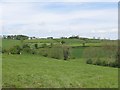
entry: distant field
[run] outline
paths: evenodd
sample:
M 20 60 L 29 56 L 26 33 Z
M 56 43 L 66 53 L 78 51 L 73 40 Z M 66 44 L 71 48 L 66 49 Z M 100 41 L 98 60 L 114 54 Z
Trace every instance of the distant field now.
M 102 43 L 86 43 L 85 46 L 90 46 L 94 47 L 98 46 L 102 46 Z M 83 46 L 83 44 L 81 43 L 73 43 L 69 44 L 71 47 Z
M 83 46 L 83 40 L 75 39 L 37 39 L 33 40 L 25 40 L 22 42 L 32 44 L 38 43 L 39 44 L 48 43 L 46 44 L 54 43 L 58 43 L 58 45 L 61 41 L 65 41 L 66 44 L 70 46 L 76 47 L 77 46 Z M 105 41 L 93 40 L 89 40 L 84 44 L 87 46 L 94 46 L 92 47 L 97 46 L 101 46 L 106 43 L 110 44 L 111 45 L 116 45 L 119 43 L 116 41 Z M 21 45 L 21 40 L 14 40 L 8 39 L 4 39 L 3 38 L 2 43 L 3 48 L 6 48 L 11 47 L 15 45 Z
M 37 39 L 33 40 L 26 40 L 23 42 L 30 43 L 60 43 L 61 41 L 65 41 L 66 44 L 70 46 L 83 46 L 83 40 L 77 39 Z M 101 44 L 99 40 L 88 40 L 86 44 L 84 45 L 89 46 L 100 46 Z
M 83 58 L 79 59 L 72 59 L 69 61 L 60 60 L 49 58 L 47 58 L 35 55 L 8 55 L 4 54 L 3 57 L 3 74 L 2 72 L 3 78 L 3 83 L 2 81 L 3 87 L 14 87 L 12 88 L 19 87 L 27 87 L 31 88 L 45 87 L 58 87 L 65 88 L 69 87 L 88 88 L 117 88 L 118 86 L 118 70 L 117 68 L 105 67 L 93 65 L 86 64 Z
M 78 48 L 72 48 L 71 52 L 71 56 L 74 58 L 83 58 L 84 50 L 89 47 L 80 47 Z
M 16 45 L 21 45 L 21 41 L 19 40 L 15 40 L 7 39 L 3 39 L 2 42 L 2 48 L 4 49 L 8 49 Z

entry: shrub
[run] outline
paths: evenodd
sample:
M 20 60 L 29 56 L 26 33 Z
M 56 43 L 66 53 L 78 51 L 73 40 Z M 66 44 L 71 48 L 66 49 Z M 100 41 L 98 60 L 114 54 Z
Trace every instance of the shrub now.
M 7 53 L 8 51 L 9 50 L 3 49 L 2 48 L 2 53 Z
M 42 43 L 42 48 L 48 47 L 47 46 L 47 44 L 45 42 L 43 45 Z
M 109 65 L 109 66 L 114 67 L 116 67 L 117 66 L 115 62 L 111 62 Z
M 38 44 L 33 45 L 35 46 L 35 49 L 38 49 Z
M 25 44 L 21 47 L 24 49 L 25 48 L 29 48 L 31 47 L 27 44 Z
M 61 46 L 59 45 L 55 45 L 57 46 L 52 47 L 49 52 L 49 56 L 56 59 L 62 59 L 63 57 L 63 50 Z
M 32 50 L 28 44 L 24 44 L 22 47 L 24 48 L 22 48 L 23 52 L 30 53 L 32 53 Z
M 89 59 L 85 62 L 88 64 L 92 64 L 92 59 Z
M 100 59 L 101 58 L 98 58 L 95 63 L 97 64 L 95 65 L 102 65 L 102 63 Z
M 62 44 L 64 44 L 66 42 L 62 40 L 61 43 Z
M 47 48 L 40 48 L 37 50 L 40 55 L 47 57 L 49 57 L 57 59 L 64 59 L 65 56 L 66 59 L 66 61 L 69 57 L 69 53 L 68 51 L 70 50 L 66 51 L 62 51 L 65 50 L 67 50 L 69 48 L 65 47 L 63 49 L 62 45 L 58 44 L 59 45 L 55 45 L 50 48 L 45 47 Z M 65 55 L 66 53 L 68 54 L 66 57 Z M 65 53 L 65 54 L 64 54 L 64 53 Z
M 49 55 L 46 53 L 42 55 L 45 57 L 47 57 Z
M 23 51 L 27 53 L 31 53 L 31 49 L 29 48 L 24 48 Z
M 74 57 L 74 56 L 70 58 L 72 59 L 77 59 Z
M 53 47 L 53 43 L 50 43 L 49 48 L 52 48 Z
M 37 54 L 37 51 L 35 49 L 31 49 L 31 54 Z
M 105 60 L 101 62 L 102 67 L 103 66 L 107 66 L 107 62 Z
M 11 50 L 9 50 L 11 54 L 20 54 L 21 50 L 20 46 L 16 45 L 18 46 L 15 46 L 11 48 L 9 49 Z
M 90 47 L 86 48 L 83 54 L 84 56 L 84 58 L 89 58 L 92 60 L 87 60 L 86 62 L 87 64 L 91 64 L 103 66 L 118 67 L 119 67 L 118 62 L 119 61 L 118 58 L 119 55 L 117 51 L 117 47 L 116 46 L 108 45 L 104 45 L 106 46 L 96 47 Z

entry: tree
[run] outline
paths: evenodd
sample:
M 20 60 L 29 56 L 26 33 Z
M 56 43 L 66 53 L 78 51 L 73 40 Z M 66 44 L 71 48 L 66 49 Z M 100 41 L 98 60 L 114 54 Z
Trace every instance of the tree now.
M 24 39 L 23 40 L 30 38 L 28 36 L 22 35 L 17 35 L 15 38 L 18 40 Z
M 27 44 L 25 44 L 21 47 L 24 49 L 25 48 L 29 48 L 31 47 Z
M 85 42 L 83 42 L 83 47 L 85 47 Z
M 7 36 L 3 35 L 3 39 L 7 39 Z
M 53 43 L 50 43 L 50 47 L 53 47 Z
M 69 39 L 79 39 L 79 38 L 78 34 L 77 36 L 73 35 L 74 36 L 69 37 Z
M 63 50 L 64 60 L 67 60 L 69 57 L 70 52 L 69 54 L 69 48 L 68 47 L 64 47 Z
M 32 51 L 29 45 L 28 44 L 24 44 L 22 48 L 23 51 L 27 53 L 31 53 Z
M 48 47 L 47 46 L 47 44 L 45 42 L 43 45 L 42 43 L 42 48 Z
M 36 44 L 34 45 L 37 50 L 38 48 L 38 44 Z
M 7 39 L 11 39 L 13 38 L 9 35 L 8 34 Z
M 67 37 L 61 37 L 61 39 L 67 39 Z
M 11 48 L 10 49 L 10 53 L 13 54 L 20 54 L 21 50 L 20 46 L 17 45 Z
M 64 44 L 66 42 L 62 40 L 61 43 L 62 44 Z

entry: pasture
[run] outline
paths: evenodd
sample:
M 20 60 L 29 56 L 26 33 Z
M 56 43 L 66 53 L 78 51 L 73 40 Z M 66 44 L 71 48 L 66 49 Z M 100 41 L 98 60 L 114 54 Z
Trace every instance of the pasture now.
M 3 75 L 3 81 L 2 83 L 3 87 L 20 88 L 24 87 L 27 88 L 48 88 L 52 87 L 57 88 L 75 88 L 73 87 L 82 88 L 117 88 L 118 86 L 118 70 L 117 68 L 105 67 L 93 65 L 86 64 L 83 58 L 79 59 L 75 59 L 68 61 L 60 60 L 49 58 L 44 57 L 35 55 L 29 55 L 25 54 L 27 55 L 3 55 L 3 72 L 2 77 Z
M 96 63 L 98 59 L 103 59 L 100 61 L 104 61 L 109 64 L 110 60 L 113 62 L 115 62 L 117 46 L 117 41 L 103 40 L 87 40 L 85 44 L 85 46 L 83 46 L 83 40 L 77 39 L 44 39 L 26 40 L 20 41 L 22 40 L 15 40 L 3 39 L 2 45 L 2 49 L 6 49 L 7 50 L 15 46 L 20 46 L 20 48 L 22 48 L 21 54 L 13 54 L 3 53 L 2 58 L 2 87 L 7 88 L 5 87 L 18 88 L 117 88 L 118 86 L 118 68 L 110 67 L 109 66 L 97 65 Z M 64 47 L 65 47 L 69 48 L 70 58 L 67 60 L 63 60 L 64 56 L 63 51 Z M 93 60 L 92 61 L 92 63 L 88 64 L 85 62 L 89 59 Z M 65 44 L 60 44 L 61 40 L 65 42 Z M 38 44 L 37 48 L 35 48 L 35 44 Z

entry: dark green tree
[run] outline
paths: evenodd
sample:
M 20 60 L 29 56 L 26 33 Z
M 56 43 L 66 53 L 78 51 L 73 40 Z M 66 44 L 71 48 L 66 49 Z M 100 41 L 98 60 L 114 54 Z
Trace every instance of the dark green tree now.
M 35 49 L 38 49 L 38 44 L 33 45 L 35 46 Z
M 61 43 L 62 44 L 64 44 L 66 42 L 62 40 Z
M 22 50 L 20 46 L 17 45 L 11 48 L 9 49 L 11 50 L 9 50 L 11 54 L 20 54 L 21 50 Z
M 65 60 L 67 60 L 68 59 L 70 54 L 69 49 L 68 47 L 64 47 L 63 50 L 64 61 Z

